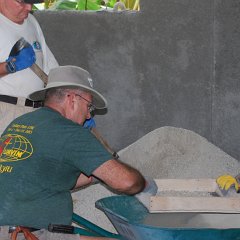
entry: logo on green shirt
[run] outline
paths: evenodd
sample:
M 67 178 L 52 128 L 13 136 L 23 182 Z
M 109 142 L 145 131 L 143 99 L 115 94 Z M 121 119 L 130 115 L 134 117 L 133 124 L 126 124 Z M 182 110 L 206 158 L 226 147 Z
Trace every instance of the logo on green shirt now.
M 6 134 L 0 138 L 0 162 L 11 162 L 15 161 L 24 160 L 28 158 L 32 155 L 33 151 L 33 149 L 32 145 L 27 138 L 17 134 Z

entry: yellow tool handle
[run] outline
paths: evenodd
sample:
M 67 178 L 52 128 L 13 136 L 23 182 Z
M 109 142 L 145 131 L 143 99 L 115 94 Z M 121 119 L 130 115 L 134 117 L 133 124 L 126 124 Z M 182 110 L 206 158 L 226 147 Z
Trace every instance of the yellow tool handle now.
M 100 134 L 96 129 L 97 128 L 92 128 L 91 130 L 92 134 L 96 137 L 105 148 L 109 153 L 111 153 L 114 158 L 114 159 L 118 159 L 119 157 L 117 153 L 118 152 L 116 152 L 111 148 L 107 142 Z
M 35 63 L 30 67 L 33 72 L 43 81 L 44 85 L 45 87 L 48 81 L 48 77 L 46 73 Z

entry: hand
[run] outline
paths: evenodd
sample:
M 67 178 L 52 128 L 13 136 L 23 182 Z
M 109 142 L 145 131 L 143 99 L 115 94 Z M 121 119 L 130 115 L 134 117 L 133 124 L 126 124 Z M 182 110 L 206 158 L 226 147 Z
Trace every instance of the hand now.
M 221 176 L 216 179 L 216 181 L 220 189 L 227 191 L 232 187 L 234 187 L 237 193 L 239 188 L 238 182 L 236 178 L 230 175 L 223 175 Z
M 96 127 L 96 124 L 93 118 L 89 118 L 91 119 L 86 119 L 83 125 L 84 128 L 92 129 L 92 128 Z
M 15 56 L 10 56 L 6 61 L 7 63 L 11 62 L 11 65 L 15 68 L 15 72 L 25 69 L 32 66 L 35 62 L 36 60 L 36 56 L 34 51 L 32 47 L 33 46 L 29 46 L 29 47 L 24 48 Z
M 150 207 L 150 197 L 156 195 L 158 191 L 158 187 L 156 183 L 153 179 L 147 178 L 145 178 L 146 184 L 146 185 L 143 191 L 135 195 L 135 196 L 148 210 Z
M 219 188 L 217 190 L 216 188 L 216 193 L 218 196 L 225 197 L 240 197 L 239 193 L 238 195 L 239 189 L 240 175 L 234 177 L 230 175 L 223 175 L 219 177 L 216 180 L 217 183 Z

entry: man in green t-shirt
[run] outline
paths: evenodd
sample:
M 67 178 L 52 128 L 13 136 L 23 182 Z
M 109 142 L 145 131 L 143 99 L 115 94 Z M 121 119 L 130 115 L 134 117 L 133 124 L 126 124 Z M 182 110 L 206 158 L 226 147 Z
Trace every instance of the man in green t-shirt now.
M 52 69 L 49 74 L 49 81 L 47 87 L 33 93 L 28 97 L 35 101 L 42 100 L 46 101 L 44 107 L 15 119 L 4 132 L 0 140 L 0 178 L 1 186 L 0 197 L 1 201 L 0 208 L 0 226 L 23 226 L 42 230 L 33 232 L 40 239 L 62 239 L 59 234 L 51 233 L 47 231 L 49 224 L 56 224 L 71 225 L 73 206 L 70 190 L 92 183 L 92 179 L 97 179 L 120 193 L 131 195 L 137 194 L 146 188 L 146 182 L 143 176 L 135 169 L 114 159 L 110 153 L 106 150 L 90 131 L 82 126 L 86 119 L 91 118 L 91 112 L 95 109 L 102 109 L 107 107 L 107 103 L 104 97 L 93 88 L 90 74 L 81 68 L 73 66 L 63 66 Z M 75 235 L 65 234 L 63 239 L 102 239 Z M 2 231 L 0 229 L 0 240 Z

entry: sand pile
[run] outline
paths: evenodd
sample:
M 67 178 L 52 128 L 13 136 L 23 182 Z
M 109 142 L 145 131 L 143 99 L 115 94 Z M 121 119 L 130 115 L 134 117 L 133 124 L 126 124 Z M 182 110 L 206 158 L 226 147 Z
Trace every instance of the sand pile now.
M 209 142 L 204 138 L 193 132 L 185 129 L 170 127 L 161 127 L 149 133 L 134 143 L 119 152 L 122 161 L 129 163 L 133 166 L 141 171 L 143 175 L 150 176 L 154 178 L 214 178 L 225 173 L 236 175 L 240 169 L 240 162 L 230 156 L 214 145 Z
M 143 175 L 152 177 L 153 178 L 214 178 L 225 173 L 235 175 L 239 173 L 240 169 L 240 163 L 217 147 L 209 142 L 204 138 L 193 132 L 185 129 L 170 127 L 162 127 L 151 132 L 141 138 L 129 146 L 118 152 L 121 160 L 133 166 L 142 172 Z M 114 195 L 114 194 L 99 184 L 87 188 L 79 191 L 72 194 L 74 201 L 74 211 L 78 214 L 86 218 L 97 225 L 110 231 L 114 231 L 114 229 L 107 217 L 99 210 L 95 208 L 95 201 L 101 198 Z

